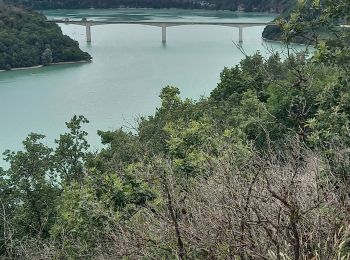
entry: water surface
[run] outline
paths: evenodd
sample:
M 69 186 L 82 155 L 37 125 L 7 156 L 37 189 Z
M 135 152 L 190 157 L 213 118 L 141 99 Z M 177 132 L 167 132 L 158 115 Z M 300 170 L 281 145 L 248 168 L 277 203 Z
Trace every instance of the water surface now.
M 127 127 L 134 124 L 138 117 L 153 114 L 160 103 L 158 96 L 162 87 L 169 85 L 177 86 L 181 91 L 183 97 L 198 99 L 202 95 L 207 96 L 216 87 L 220 73 L 225 66 L 235 65 L 243 58 L 243 54 L 236 48 L 233 42 L 238 42 L 238 29 L 218 26 L 189 26 L 171 27 L 167 29 L 167 45 L 161 44 L 161 28 L 141 25 L 107 25 L 92 27 L 92 44 L 87 44 L 85 40 L 85 27 L 72 25 L 61 25 L 63 32 L 78 41 L 82 49 L 89 52 L 93 57 L 93 63 L 49 66 L 44 68 L 0 73 L 0 152 L 6 149 L 17 150 L 21 148 L 21 141 L 31 132 L 44 133 L 47 137 L 47 143 L 51 145 L 54 139 L 65 130 L 65 123 L 75 114 L 84 114 L 91 122 L 86 128 L 89 133 L 89 140 L 93 148 L 100 148 L 99 139 L 96 134 L 97 129 L 112 130 L 122 126 Z M 274 16 L 265 14 L 249 14 L 219 11 L 165 10 L 134 9 L 128 10 L 110 9 L 108 10 L 57 10 L 43 12 L 50 18 L 59 18 L 80 19 L 84 17 L 95 20 L 166 21 L 254 22 L 267 22 L 273 20 Z M 266 47 L 261 37 L 263 27 L 244 28 L 244 40 L 243 47 L 248 55 L 258 50 L 265 54 L 267 53 Z M 279 50 L 280 44 L 268 45 Z

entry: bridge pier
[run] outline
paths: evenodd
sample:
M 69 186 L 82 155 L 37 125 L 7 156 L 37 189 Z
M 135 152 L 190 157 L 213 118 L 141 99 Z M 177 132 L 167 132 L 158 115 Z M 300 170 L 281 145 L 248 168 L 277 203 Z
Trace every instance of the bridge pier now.
M 76 20 L 71 21 L 67 18 L 66 19 L 50 20 L 46 22 L 53 23 L 59 23 L 79 25 L 86 27 L 86 40 L 89 44 L 91 41 L 91 27 L 96 25 L 111 24 L 132 24 L 154 26 L 162 28 L 162 43 L 166 43 L 167 39 L 166 32 L 167 27 L 177 26 L 184 25 L 205 25 L 226 26 L 231 27 L 238 28 L 239 38 L 239 43 L 242 44 L 243 42 L 243 29 L 247 27 L 263 26 L 270 25 L 275 25 L 271 22 L 258 22 L 254 23 L 234 22 L 200 22 L 192 21 L 182 22 L 168 21 L 170 22 L 164 21 L 131 21 L 101 21 L 87 20 L 86 18 L 82 18 L 80 22 Z
M 166 42 L 166 26 L 164 25 L 162 25 L 162 43 L 165 44 Z
M 243 27 L 241 26 L 239 26 L 239 43 L 242 44 L 243 42 Z
M 91 25 L 90 24 L 86 24 L 86 39 L 88 43 L 91 43 L 91 37 L 92 39 L 91 34 Z

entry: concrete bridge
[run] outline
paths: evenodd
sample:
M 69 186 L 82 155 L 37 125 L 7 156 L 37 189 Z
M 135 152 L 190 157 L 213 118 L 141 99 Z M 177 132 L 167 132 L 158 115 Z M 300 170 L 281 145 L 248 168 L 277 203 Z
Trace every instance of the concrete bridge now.
M 181 26 L 188 25 L 207 25 L 220 26 L 233 27 L 238 28 L 239 39 L 239 43 L 243 43 L 243 29 L 249 27 L 273 25 L 272 22 L 263 23 L 265 22 L 248 23 L 230 22 L 187 22 L 165 21 L 101 21 L 87 20 L 85 17 L 81 20 L 71 20 L 67 19 L 61 20 L 48 20 L 48 22 L 53 23 L 58 23 L 80 25 L 86 27 L 86 38 L 87 42 L 91 42 L 92 38 L 91 33 L 91 28 L 92 26 L 112 24 L 125 24 L 144 25 L 153 26 L 162 28 L 162 43 L 166 43 L 166 31 L 167 27 Z

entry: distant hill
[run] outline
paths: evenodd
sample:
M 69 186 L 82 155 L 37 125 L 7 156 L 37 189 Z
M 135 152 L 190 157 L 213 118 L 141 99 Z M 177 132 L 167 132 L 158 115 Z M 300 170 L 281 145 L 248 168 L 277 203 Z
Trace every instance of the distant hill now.
M 67 36 L 62 34 L 60 27 L 55 24 L 50 24 L 45 21 L 46 17 L 36 12 L 25 10 L 21 8 L 0 4 L 0 70 L 9 70 L 13 68 L 37 66 L 38 65 L 46 65 L 55 62 L 66 62 L 86 60 L 90 60 L 91 56 L 87 53 L 80 50 L 78 43 Z
M 90 8 L 160 8 L 172 8 L 195 9 L 226 10 L 252 12 L 268 12 L 279 13 L 280 15 L 287 16 L 295 5 L 297 0 L 54 0 L 2 0 L 8 3 L 33 9 L 67 9 Z M 269 26 L 264 30 L 263 37 L 270 40 L 281 40 L 281 30 L 276 26 Z
M 254 11 L 259 12 L 269 12 L 282 13 L 286 11 L 291 9 L 295 4 L 296 0 L 208 0 L 208 2 L 214 4 L 216 9 L 238 10 L 250 12 Z
M 69 9 L 80 8 L 116 8 L 120 7 L 147 8 L 195 8 L 208 9 L 231 10 L 236 11 L 238 10 L 252 12 L 250 11 L 265 12 L 276 12 L 281 13 L 292 6 L 296 0 L 55 0 L 57 1 L 49 0 L 4 0 L 13 4 L 24 5 L 31 8 L 38 9 L 54 9 L 65 8 Z

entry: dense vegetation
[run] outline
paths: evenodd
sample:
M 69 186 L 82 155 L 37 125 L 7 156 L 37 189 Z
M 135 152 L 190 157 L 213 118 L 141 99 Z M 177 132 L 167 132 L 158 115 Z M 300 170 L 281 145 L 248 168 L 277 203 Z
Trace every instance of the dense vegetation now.
M 46 65 L 53 62 L 65 62 L 87 60 L 91 59 L 89 54 L 80 50 L 78 43 L 67 36 L 62 34 L 61 29 L 55 24 L 50 24 L 46 22 L 45 16 L 35 12 L 26 11 L 19 8 L 3 5 L 0 4 L 0 70 L 9 70 L 12 68 L 36 66 L 37 65 Z
M 24 149 L 18 152 L 5 151 L 4 156 L 10 164 L 9 169 L 0 171 L 0 254 L 2 259 L 295 259 L 350 259 L 350 75 L 349 31 L 335 31 L 335 35 L 322 42 L 316 41 L 317 53 L 308 59 L 305 53 L 293 54 L 289 48 L 285 58 L 274 52 L 267 60 L 258 54 L 246 57 L 238 66 L 223 69 L 220 82 L 209 97 L 197 101 L 180 99 L 178 88 L 169 86 L 164 88 L 160 96 L 162 103 L 154 116 L 141 119 L 134 132 L 118 131 L 99 132 L 105 148 L 97 153 L 90 153 L 83 126 L 89 122 L 82 116 L 76 116 L 67 124 L 68 132 L 58 137 L 54 148 L 47 147 L 42 140 L 44 136 L 32 132 L 23 143 Z M 284 28 L 302 32 L 301 27 L 331 25 L 339 19 L 349 19 L 349 0 L 333 0 L 319 10 L 323 22 L 316 20 L 311 24 L 303 22 L 304 13 L 292 14 L 296 19 L 285 24 Z
M 68 8 L 66 9 L 75 8 L 107 8 L 130 7 L 162 8 L 202 8 L 209 9 L 232 10 L 259 11 L 265 11 L 280 12 L 294 4 L 295 0 L 204 0 L 206 1 L 198 0 L 121 0 L 82 0 L 78 1 L 74 0 L 59 0 L 55 1 L 47 0 L 6 0 L 10 3 L 24 5 L 35 9 Z
M 282 15 L 276 19 L 276 25 L 270 25 L 265 28 L 262 35 L 264 39 L 288 42 L 292 41 L 296 43 L 309 44 L 314 44 L 322 39 L 326 39 L 331 31 L 334 33 L 339 30 L 338 26 L 342 24 L 347 24 L 348 20 L 344 17 L 339 17 L 339 19 L 334 19 L 333 24 L 325 24 L 321 22 L 323 18 L 320 13 L 320 9 L 329 4 L 330 0 L 320 0 L 318 1 L 299 1 L 290 8 L 285 9 Z M 302 19 L 303 23 L 293 29 L 286 28 L 290 22 L 295 24 L 300 17 L 296 16 L 293 16 L 294 11 L 301 13 L 303 13 Z M 350 9 L 342 9 L 347 7 L 342 5 L 336 7 L 341 13 L 350 13 Z M 317 27 L 313 26 L 316 22 Z

